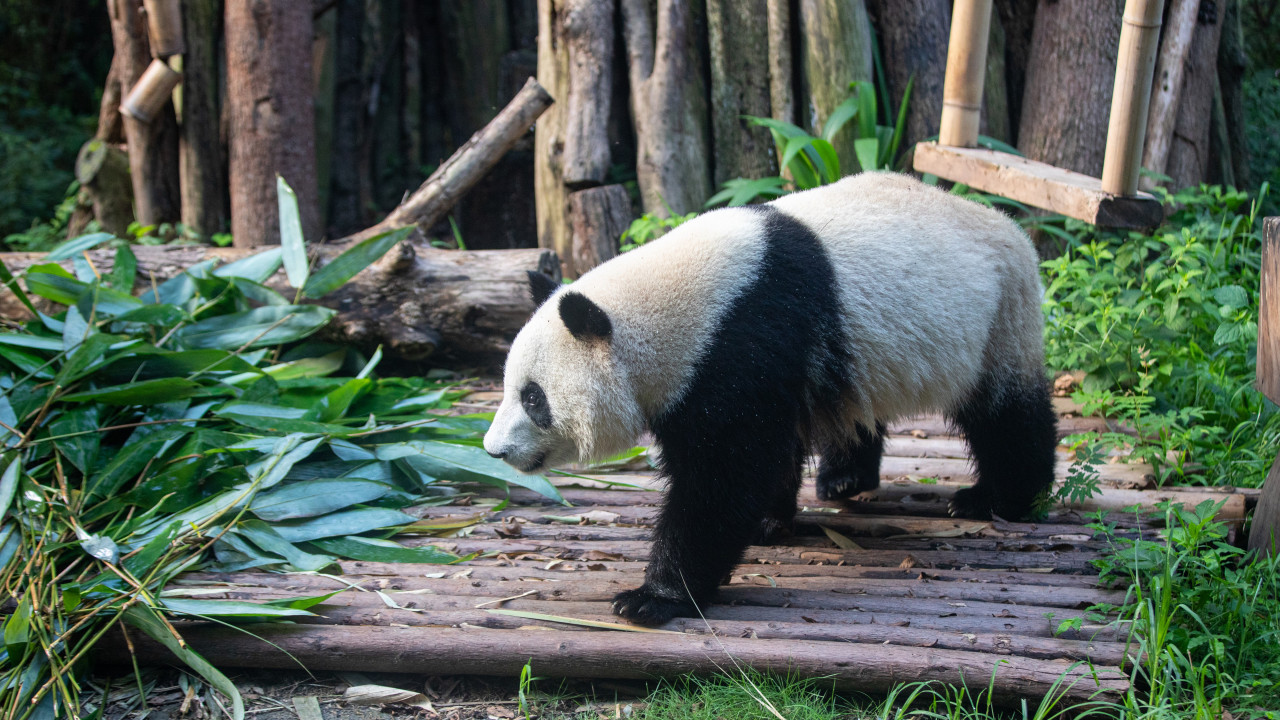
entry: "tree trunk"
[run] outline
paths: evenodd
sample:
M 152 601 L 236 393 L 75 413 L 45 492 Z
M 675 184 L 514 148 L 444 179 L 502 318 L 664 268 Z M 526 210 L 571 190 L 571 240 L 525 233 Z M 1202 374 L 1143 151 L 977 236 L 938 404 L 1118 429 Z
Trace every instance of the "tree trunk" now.
M 707 18 L 711 66 L 711 115 L 714 144 L 714 177 L 716 187 L 733 178 L 758 178 L 777 174 L 778 170 L 773 140 L 769 129 L 752 125 L 743 115 L 766 117 L 772 116 L 770 53 L 760 53 L 760 48 L 769 47 L 769 9 L 766 0 L 707 0 Z
M 662 217 L 699 210 L 711 193 L 711 158 L 705 76 L 697 18 L 702 6 L 698 0 L 658 0 L 656 21 L 650 17 L 646 0 L 620 0 L 627 48 L 632 111 L 637 137 L 637 175 L 644 211 Z
M 951 3 L 946 0 L 872 0 L 871 7 L 877 21 L 877 36 L 881 46 L 884 70 L 891 98 L 879 98 L 879 102 L 887 105 L 891 117 L 895 117 L 910 78 L 915 78 L 908 108 L 904 139 L 900 147 L 904 150 L 911 148 L 914 144 L 938 133 L 943 99 L 943 87 L 948 47 Z
M 627 229 L 631 219 L 631 203 L 625 188 L 619 184 L 576 191 L 568 196 L 569 210 L 573 242 L 573 267 L 581 274 L 600 264 L 618 255 L 620 235 Z
M 1214 88 L 1216 84 L 1218 48 L 1223 29 L 1222 16 L 1216 5 L 1210 6 L 1202 4 L 1188 57 L 1174 131 L 1165 172 L 1172 180 L 1172 188 L 1194 187 L 1208 179 L 1211 121 L 1213 110 Z
M 1184 76 L 1201 0 L 1171 0 L 1163 24 L 1163 33 L 1153 83 L 1141 166 L 1154 173 L 1163 174 L 1166 169 L 1175 125 L 1180 109 L 1179 101 L 1184 83 Z M 1158 184 L 1153 178 L 1141 184 L 1148 190 Z
M 180 219 L 180 198 L 177 149 L 178 135 L 172 104 L 166 103 L 163 109 L 146 124 L 126 115 L 122 117 L 124 135 L 128 144 L 136 219 L 144 225 L 154 225 L 164 222 L 173 222 Z M 118 72 L 121 96 L 126 96 L 151 62 L 146 25 L 134 0 L 110 0 L 108 5 L 115 58 L 112 65 Z
M 129 223 L 133 218 L 133 195 L 129 175 L 130 170 L 128 155 L 116 146 L 99 139 L 93 139 L 83 145 L 76 160 L 76 177 L 92 206 L 92 215 L 98 220 L 101 230 L 121 237 L 125 235 Z
M 1227 0 L 1218 57 L 1218 73 L 1225 117 L 1225 132 L 1229 148 L 1231 164 L 1234 170 L 1236 187 L 1253 188 L 1246 134 L 1246 125 L 1243 106 L 1243 81 L 1247 66 L 1247 57 L 1245 53 L 1240 14 L 1240 4 L 1238 0 Z
M 318 338 L 353 345 L 369 351 L 382 344 L 398 360 L 416 362 L 427 358 L 461 368 L 481 364 L 492 368 L 500 365 L 512 339 L 535 308 L 528 289 L 527 271 L 542 272 L 559 281 L 558 263 L 554 254 L 544 250 L 487 251 L 471 252 L 434 249 L 417 233 L 340 288 L 316 302 L 339 312 Z M 229 262 L 260 251 L 256 248 L 169 246 L 132 246 L 138 261 L 138 291 L 163 281 L 208 258 Z M 16 274 L 46 261 L 44 253 L 0 253 L 0 259 Z M 0 298 L 0 317 L 25 318 L 30 313 L 8 292 Z M 349 247 L 345 244 L 312 245 L 317 264 L 323 266 Z M 113 267 L 115 250 L 103 249 L 87 253 L 98 271 L 106 274 Z M 296 292 L 286 284 L 282 270 L 265 284 L 290 297 Z M 62 263 L 70 271 L 71 261 Z
M 330 179 L 328 233 L 330 237 L 340 237 L 364 227 L 366 223 L 361 200 L 361 179 L 359 154 L 365 129 L 365 115 L 362 35 L 364 23 L 364 0 L 337 0 L 336 10 L 337 14 L 334 50 L 334 124 Z
M 1007 141 L 1016 146 L 1019 140 L 1018 135 L 1026 77 L 1035 20 L 1037 0 L 995 0 L 994 10 L 997 14 L 993 21 L 998 19 L 1004 37 L 1005 85 L 1009 124 Z
M 1115 72 L 1121 20 L 1121 5 L 1113 0 L 1040 0 L 1036 14 L 1021 115 L 1018 146 L 1029 158 L 1095 177 L 1101 176 Z
M 769 70 L 769 84 L 771 111 L 771 117 L 782 122 L 795 123 L 795 92 L 792 32 L 792 11 L 788 0 L 766 0 L 767 12 L 767 50 Z
M 113 57 L 104 86 L 95 138 L 109 143 L 120 144 L 125 141 L 122 119 L 119 108 L 122 97 L 121 80 L 125 58 L 122 54 L 116 53 Z
M 1008 99 L 1007 40 L 999 15 L 994 15 L 991 19 L 986 70 L 983 88 L 983 106 L 980 121 L 980 133 L 1005 142 L 1011 141 L 1009 105 Z
M 816 136 L 835 108 L 851 95 L 849 82 L 871 80 L 873 76 L 873 48 L 870 22 L 863 0 L 799 0 L 802 64 L 807 96 L 807 110 L 801 110 L 803 125 L 807 125 Z M 841 162 L 843 172 L 851 173 L 858 167 L 854 145 L 854 123 L 848 123 L 832 141 Z
M 568 119 L 566 102 L 558 102 L 540 117 L 535 127 L 535 205 L 538 243 L 540 247 L 553 249 L 565 265 L 565 274 L 572 276 L 572 242 L 567 217 L 567 189 L 564 183 L 564 152 Z M 537 80 L 554 99 L 563 100 L 569 95 L 569 58 L 564 25 L 567 0 L 538 0 Z
M 611 108 L 614 49 L 614 23 L 616 3 L 610 0 L 566 0 L 564 16 L 568 58 L 568 88 L 563 166 L 563 181 L 570 189 L 594 187 L 603 183 L 609 168 L 608 120 Z
M 310 4 L 280 0 L 227 0 L 225 25 L 228 97 L 230 109 L 230 155 L 229 170 L 232 230 L 236 247 L 252 247 L 279 242 L 276 175 L 283 177 L 297 194 L 304 237 L 317 241 L 320 236 L 316 183 L 311 60 L 312 25 Z
M 181 190 L 181 221 L 189 228 L 204 237 L 226 230 L 228 204 L 225 163 L 220 133 L 220 92 L 218 70 L 218 39 L 220 35 L 221 3 L 217 0 L 187 0 L 182 6 L 186 52 L 182 57 L 181 110 L 179 144 L 179 170 Z

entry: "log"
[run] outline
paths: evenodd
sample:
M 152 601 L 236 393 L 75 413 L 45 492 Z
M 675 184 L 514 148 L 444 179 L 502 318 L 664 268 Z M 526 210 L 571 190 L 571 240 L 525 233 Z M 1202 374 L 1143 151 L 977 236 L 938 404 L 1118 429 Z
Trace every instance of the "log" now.
M 1268 398 L 1275 402 L 1280 398 L 1280 217 L 1266 217 L 1263 222 L 1263 247 L 1259 311 L 1256 386 Z M 1249 539 L 1249 548 L 1263 552 L 1280 553 L 1280 456 L 1278 456 L 1267 477 L 1255 513 Z
M 1171 145 L 1165 172 L 1171 179 L 1172 188 L 1196 187 L 1209 176 L 1209 149 L 1214 90 L 1217 72 L 1217 54 L 1223 29 L 1222 14 L 1212 5 L 1202 4 L 1189 52 Z
M 534 78 L 530 78 L 524 87 L 494 119 L 474 135 L 382 221 L 367 229 L 343 239 L 345 243 L 356 242 L 386 231 L 414 225 L 426 232 L 436 222 L 440 220 L 466 191 L 470 188 L 522 137 L 529 127 L 555 101 Z
M 221 105 L 219 94 L 219 38 L 221 34 L 220 0 L 187 0 L 183 4 L 183 23 L 187 49 L 182 58 L 183 83 L 180 87 L 181 107 L 179 122 L 179 168 L 182 223 L 190 230 L 205 238 L 228 229 L 229 205 L 225 152 L 220 129 Z
M 227 0 L 225 12 L 227 99 L 229 110 L 229 178 L 232 233 L 236 247 L 248 248 L 279 243 L 279 222 L 276 186 L 278 176 L 287 180 L 297 195 L 303 236 L 315 242 L 321 235 L 315 162 L 315 129 L 311 63 L 312 20 L 311 4 L 286 0 Z
M 566 0 L 563 19 L 568 57 L 568 88 L 562 182 L 570 189 L 594 187 L 603 183 L 609 168 L 608 119 L 611 111 L 614 49 L 614 19 L 616 4 L 613 0 Z M 579 274 L 589 267 L 576 269 Z
M 802 113 L 812 134 L 819 135 L 822 127 L 836 107 L 850 96 L 849 82 L 868 81 L 873 79 L 873 40 L 869 17 L 863 0 L 799 0 L 799 21 L 801 33 L 801 62 L 809 110 Z M 857 166 L 854 144 L 854 123 L 849 123 L 831 141 L 841 161 L 842 172 L 853 172 Z
M 618 255 L 620 234 L 627 229 L 631 219 L 631 203 L 625 188 L 621 184 L 576 191 L 568 196 L 569 214 L 572 237 L 574 271 L 580 274 Z
M 1154 173 L 1164 174 L 1179 109 L 1179 99 L 1182 91 L 1184 74 L 1201 0 L 1171 0 L 1160 45 L 1151 97 L 1141 166 Z M 1146 178 L 1139 184 L 1149 191 L 1158 183 L 1152 178 Z
M 1063 698 L 1117 700 L 1128 686 L 1127 674 L 1113 668 L 1065 667 L 1062 662 L 943 649 L 881 646 L 872 654 L 843 642 L 795 640 L 781 641 L 679 634 L 597 633 L 556 630 L 520 634 L 517 648 L 509 635 L 488 630 L 421 627 L 258 626 L 254 638 L 237 629 L 184 626 L 179 630 L 192 648 L 217 667 L 295 668 L 299 661 L 312 670 L 347 670 L 356 666 L 367 672 L 515 675 L 529 662 L 541 672 L 567 677 L 651 679 L 655 675 L 721 672 L 728 659 L 764 671 L 830 678 L 836 688 L 881 692 L 905 682 L 936 681 L 985 689 L 995 672 L 995 699 L 1013 702 L 1020 697 L 1062 693 Z M 139 658 L 153 662 L 173 662 L 168 652 L 152 640 L 134 637 Z M 98 658 L 103 662 L 127 662 L 123 642 L 107 644 Z
M 429 358 L 435 365 L 499 367 L 511 340 L 535 308 L 528 292 L 527 271 L 542 272 L 559 281 L 559 265 L 554 254 L 546 250 L 454 251 L 433 248 L 419 235 L 395 247 L 381 260 L 317 303 L 338 310 L 337 316 L 317 337 L 357 346 L 370 352 L 380 344 L 398 360 L 416 362 Z M 150 286 L 152 276 L 158 284 L 198 262 L 213 258 L 227 262 L 253 254 L 254 249 L 199 246 L 132 246 L 138 261 L 138 290 Z M 45 260 L 42 253 L 2 253 L 0 259 L 16 274 Z M 347 248 L 342 245 L 321 245 L 311 247 L 316 264 L 323 266 Z M 11 318 L 24 317 L 25 310 L 11 293 L 0 296 L 0 315 Z M 114 264 L 114 250 L 95 250 L 87 253 L 96 268 L 106 274 Z M 295 291 L 287 286 L 281 271 L 266 284 L 292 298 Z M 61 263 L 70 271 L 71 262 Z
M 567 188 L 564 182 L 564 153 L 568 120 L 566 103 L 557 103 L 539 119 L 535 127 L 534 185 L 538 245 L 555 251 L 565 265 L 565 273 L 572 276 L 572 242 L 567 215 Z M 537 0 L 538 16 L 537 59 L 537 80 L 553 98 L 566 98 L 569 91 L 569 64 L 567 44 L 563 43 L 566 0 Z
M 92 205 L 93 216 L 97 219 L 102 230 L 123 237 L 133 217 L 133 194 L 129 174 L 129 158 L 125 151 L 100 139 L 93 139 L 84 144 L 78 154 L 75 169 L 77 180 L 87 194 Z
M 650 18 L 648 0 L 621 0 L 623 31 L 627 49 L 632 111 L 637 143 L 637 176 L 644 212 L 661 217 L 700 210 L 712 192 L 710 134 L 702 53 L 695 15 L 696 0 L 658 0 L 656 18 Z
M 945 0 L 871 0 L 871 9 L 877 21 L 877 34 L 882 50 L 884 71 L 891 97 L 878 99 L 879 103 L 886 105 L 895 119 L 909 80 L 913 82 L 913 90 L 907 109 L 907 119 L 901 148 L 908 149 L 918 142 L 937 133 L 942 112 L 943 88 L 947 57 L 951 4 Z
M 714 180 L 716 187 L 733 178 L 759 178 L 778 174 L 774 142 L 768 129 L 751 125 L 744 115 L 771 117 L 772 111 L 769 53 L 759 53 L 760 48 L 769 46 L 768 33 L 769 8 L 764 0 L 707 0 L 707 9 L 711 86 L 710 99 L 712 134 L 714 145 Z

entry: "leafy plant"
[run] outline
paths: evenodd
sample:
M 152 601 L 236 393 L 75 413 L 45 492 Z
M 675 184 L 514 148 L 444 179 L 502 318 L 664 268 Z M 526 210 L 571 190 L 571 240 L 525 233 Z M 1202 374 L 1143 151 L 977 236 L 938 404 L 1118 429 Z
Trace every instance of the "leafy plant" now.
M 643 245 L 665 234 L 673 229 L 697 216 L 698 212 L 693 212 L 683 215 L 677 214 L 668 207 L 668 217 L 662 217 L 647 213 L 633 221 L 620 238 L 621 243 L 620 252 L 627 252 Z
M 722 190 L 706 201 L 709 208 L 726 202 L 730 207 L 744 205 L 760 198 L 774 198 L 795 190 L 804 190 L 835 182 L 843 177 L 841 160 L 831 142 L 851 121 L 857 163 L 862 171 L 889 169 L 896 157 L 904 133 L 906 113 L 914 81 L 913 76 L 908 83 L 893 127 L 877 124 L 877 97 L 873 83 L 862 81 L 849 83 L 854 94 L 835 108 L 824 124 L 820 136 L 815 137 L 796 125 L 766 117 L 745 116 L 753 125 L 769 128 L 781 159 L 780 165 L 791 175 L 755 179 L 737 178 L 726 182 Z
M 485 417 L 437 415 L 457 395 L 438 379 L 375 377 L 381 351 L 368 356 L 306 340 L 334 314 L 322 306 L 297 304 L 297 296 L 323 297 L 377 258 L 407 233 L 397 230 L 358 244 L 314 274 L 310 270 L 290 191 L 281 183 L 282 246 L 223 265 L 207 260 L 135 297 L 136 258 L 121 244 L 111 271 L 89 265 L 82 252 L 114 240 L 106 233 L 78 238 L 57 248 L 18 279 L 4 270 L 0 279 L 35 315 L 19 329 L 0 332 L 0 589 L 16 606 L 3 624 L 4 649 L 0 649 L 0 715 L 16 719 L 71 714 L 79 705 L 76 668 L 101 636 L 122 623 L 166 645 L 196 673 L 230 699 L 233 716 L 244 714 L 233 684 L 181 641 L 179 619 L 197 617 L 268 620 L 304 615 L 317 599 L 271 604 L 204 601 L 165 591 L 169 579 L 189 569 L 318 571 L 343 558 L 371 561 L 449 563 L 460 558 L 428 545 L 396 541 L 415 521 L 410 505 L 446 501 L 466 486 L 518 484 L 559 500 L 546 478 L 521 476 L 483 452 L 479 437 L 489 423 Z M 296 296 L 291 300 L 265 284 L 283 264 Z M 32 294 L 64 308 L 53 314 L 37 311 Z M 58 259 L 72 259 L 74 273 L 59 267 Z

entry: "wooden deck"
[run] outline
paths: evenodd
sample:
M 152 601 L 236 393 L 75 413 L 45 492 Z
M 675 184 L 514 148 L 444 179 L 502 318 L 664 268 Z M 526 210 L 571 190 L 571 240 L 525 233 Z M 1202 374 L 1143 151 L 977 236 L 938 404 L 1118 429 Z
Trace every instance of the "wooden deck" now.
M 1127 535 L 1156 531 L 1124 508 L 1136 505 L 1152 510 L 1162 500 L 1226 500 L 1221 515 L 1238 527 L 1245 514 L 1245 496 L 1234 492 L 1151 491 L 1142 465 L 1104 464 L 1104 493 L 1080 507 L 1055 509 L 1043 523 L 957 521 L 945 515 L 948 496 L 969 479 L 962 441 L 946 434 L 939 420 L 926 418 L 892 427 L 881 489 L 873 501 L 844 505 L 819 502 L 807 482 L 795 536 L 783 544 L 751 548 L 717 603 L 703 609 L 705 617 L 674 620 L 655 633 L 588 627 L 528 616 L 528 612 L 614 624 L 608 605 L 613 594 L 640 584 L 661 495 L 657 479 L 646 469 L 590 475 L 599 482 L 567 478 L 559 483 L 573 507 L 555 506 L 528 492 L 515 492 L 507 510 L 491 512 L 498 498 L 473 498 L 471 505 L 428 508 L 419 514 L 440 519 L 479 520 L 454 537 L 409 539 L 480 557 L 455 567 L 344 562 L 341 576 L 251 573 L 187 575 L 169 589 L 191 597 L 257 600 L 340 591 L 300 625 L 259 625 L 252 629 L 310 669 L 516 675 L 527 660 L 539 676 L 642 678 L 730 669 L 739 665 L 832 679 L 839 688 L 876 692 L 901 682 L 939 680 L 985 688 L 993 677 L 996 696 L 1008 700 L 1058 691 L 1078 700 L 1098 693 L 1113 698 L 1127 688 L 1128 627 L 1084 612 L 1093 603 L 1120 603 L 1123 592 L 1099 588 L 1092 561 L 1105 548 L 1085 526 L 1085 513 L 1104 509 Z M 183 635 L 216 666 L 298 667 L 290 657 L 245 634 L 214 627 L 187 627 Z M 1057 634 L 1060 623 L 1082 617 L 1082 628 Z M 1063 429 L 1070 432 L 1091 421 L 1067 420 Z

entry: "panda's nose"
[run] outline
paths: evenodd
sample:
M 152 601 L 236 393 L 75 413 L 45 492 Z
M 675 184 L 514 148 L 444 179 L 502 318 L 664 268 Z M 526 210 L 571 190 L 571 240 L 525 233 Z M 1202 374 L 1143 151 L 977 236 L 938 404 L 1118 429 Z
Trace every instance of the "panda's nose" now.
M 491 457 L 502 460 L 505 460 L 508 454 L 506 451 L 494 453 L 496 452 L 489 451 L 486 447 L 486 451 Z

